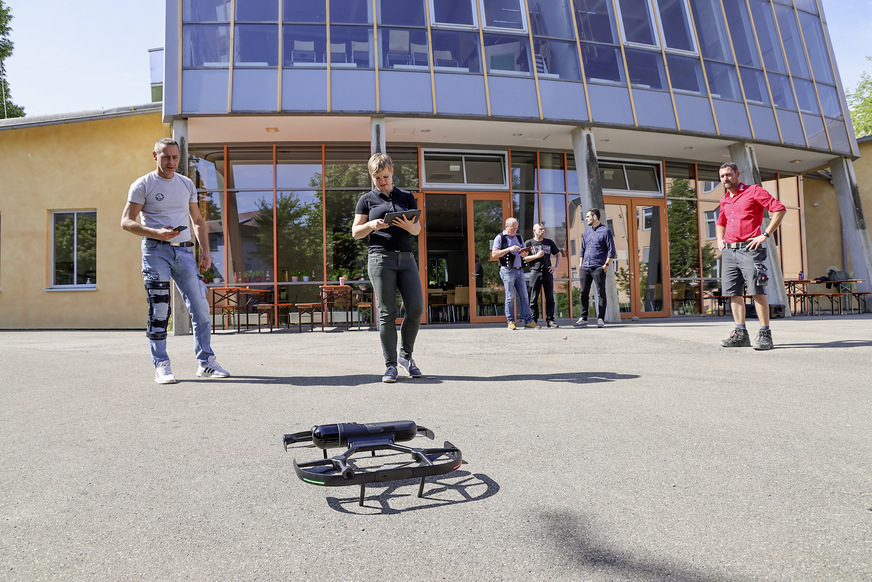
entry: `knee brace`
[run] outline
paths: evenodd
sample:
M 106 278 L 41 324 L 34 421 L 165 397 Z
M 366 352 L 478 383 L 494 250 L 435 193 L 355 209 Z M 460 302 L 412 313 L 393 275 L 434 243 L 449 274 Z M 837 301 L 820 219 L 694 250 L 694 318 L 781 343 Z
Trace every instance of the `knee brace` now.
M 150 280 L 145 282 L 145 286 L 149 307 L 147 329 L 146 335 L 151 340 L 161 340 L 166 339 L 169 319 L 171 313 L 170 294 L 170 281 L 162 281 Z

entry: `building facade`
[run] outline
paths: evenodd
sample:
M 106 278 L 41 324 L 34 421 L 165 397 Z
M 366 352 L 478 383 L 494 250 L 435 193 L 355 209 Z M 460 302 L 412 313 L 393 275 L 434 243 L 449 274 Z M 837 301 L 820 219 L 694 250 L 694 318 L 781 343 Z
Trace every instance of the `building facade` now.
M 808 252 L 804 174 L 830 167 L 835 196 L 826 195 L 831 219 L 847 233 L 839 245 L 857 277 L 869 281 L 872 251 L 860 201 L 864 195 L 852 167 L 859 154 L 829 37 L 821 0 L 167 0 L 162 122 L 183 145 L 188 175 L 197 183 L 209 229 L 215 266 L 208 279 L 271 287 L 282 301 L 313 300 L 322 284 L 344 278 L 366 287 L 365 245 L 349 234 L 357 198 L 370 187 L 365 164 L 372 151 L 388 152 L 394 159 L 396 184 L 413 192 L 425 214 L 416 249 L 431 320 L 500 321 L 503 300 L 497 264 L 490 260 L 490 244 L 508 216 L 519 218 L 521 235 L 529 239 L 537 221 L 564 251 L 556 283 L 558 317 L 576 317 L 579 310 L 575 269 L 586 209 L 601 208 L 618 244 L 617 268 L 609 275 L 610 319 L 713 312 L 720 283 L 713 227 L 723 189 L 718 183 L 718 167 L 727 160 L 738 163 L 745 183 L 761 183 L 789 208 L 774 246 L 770 303 L 785 304 L 783 278 L 812 273 L 817 257 Z M 6 211 L 0 206 L 0 228 L 7 229 Z M 126 176 L 126 184 L 149 169 Z

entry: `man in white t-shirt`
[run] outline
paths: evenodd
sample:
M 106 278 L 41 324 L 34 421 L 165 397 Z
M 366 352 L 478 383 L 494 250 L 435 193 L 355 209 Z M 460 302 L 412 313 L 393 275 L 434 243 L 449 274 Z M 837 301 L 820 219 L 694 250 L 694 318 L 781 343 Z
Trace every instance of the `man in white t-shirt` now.
M 178 142 L 165 137 L 156 143 L 153 153 L 156 164 L 156 170 L 136 180 L 131 186 L 121 220 L 121 228 L 142 238 L 142 267 L 149 306 L 147 330 L 155 372 L 155 381 L 161 384 L 176 383 L 166 350 L 167 329 L 170 315 L 170 278 L 175 282 L 191 312 L 196 356 L 199 364 L 196 376 L 222 378 L 230 375 L 218 364 L 210 346 L 211 318 L 205 285 L 200 274 L 211 266 L 207 225 L 199 210 L 196 189 L 191 180 L 176 173 L 181 157 Z M 200 250 L 199 266 L 195 258 L 191 232 L 199 242 Z M 141 224 L 136 218 L 141 214 L 144 220 Z

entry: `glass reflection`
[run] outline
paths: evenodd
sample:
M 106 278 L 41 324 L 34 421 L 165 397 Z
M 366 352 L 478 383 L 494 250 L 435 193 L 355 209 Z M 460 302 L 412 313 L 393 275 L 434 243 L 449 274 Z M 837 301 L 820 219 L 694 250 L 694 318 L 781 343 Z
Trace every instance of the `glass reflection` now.
M 530 74 L 529 38 L 521 36 L 516 36 L 484 34 L 484 49 L 485 59 L 488 64 L 488 72 L 495 74 Z

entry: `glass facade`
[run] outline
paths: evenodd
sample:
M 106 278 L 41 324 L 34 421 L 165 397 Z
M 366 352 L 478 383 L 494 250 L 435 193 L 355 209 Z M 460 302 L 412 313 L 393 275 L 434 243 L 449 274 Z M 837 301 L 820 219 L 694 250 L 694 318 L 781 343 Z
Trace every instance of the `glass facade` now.
M 850 144 L 838 137 L 848 132 L 823 22 L 814 2 L 776 3 L 766 0 L 572 0 L 369 0 L 324 1 L 282 0 L 176 0 L 181 3 L 180 113 L 353 111 L 377 113 L 383 107 L 396 113 L 588 120 L 619 126 L 656 126 L 668 131 L 690 131 L 751 137 L 762 140 L 850 154 Z M 483 76 L 489 108 L 472 99 L 465 105 L 439 92 L 449 81 L 441 75 Z M 429 83 L 410 76 L 405 85 L 415 88 L 416 99 L 398 100 L 392 95 L 403 82 L 386 76 L 388 71 L 439 73 L 439 78 Z M 712 124 L 697 121 L 706 114 L 694 103 L 690 120 L 678 95 L 707 96 Z M 721 101 L 760 106 L 743 119 L 734 120 L 739 108 L 721 105 Z M 353 86 L 366 87 L 358 99 L 346 95 Z M 515 91 L 519 98 L 509 108 L 503 94 Z M 471 90 L 475 87 L 455 76 L 454 85 Z M 297 95 L 299 86 L 314 87 L 307 95 Z M 267 97 L 253 93 L 253 86 L 263 87 Z M 525 98 L 525 86 L 537 90 Z

